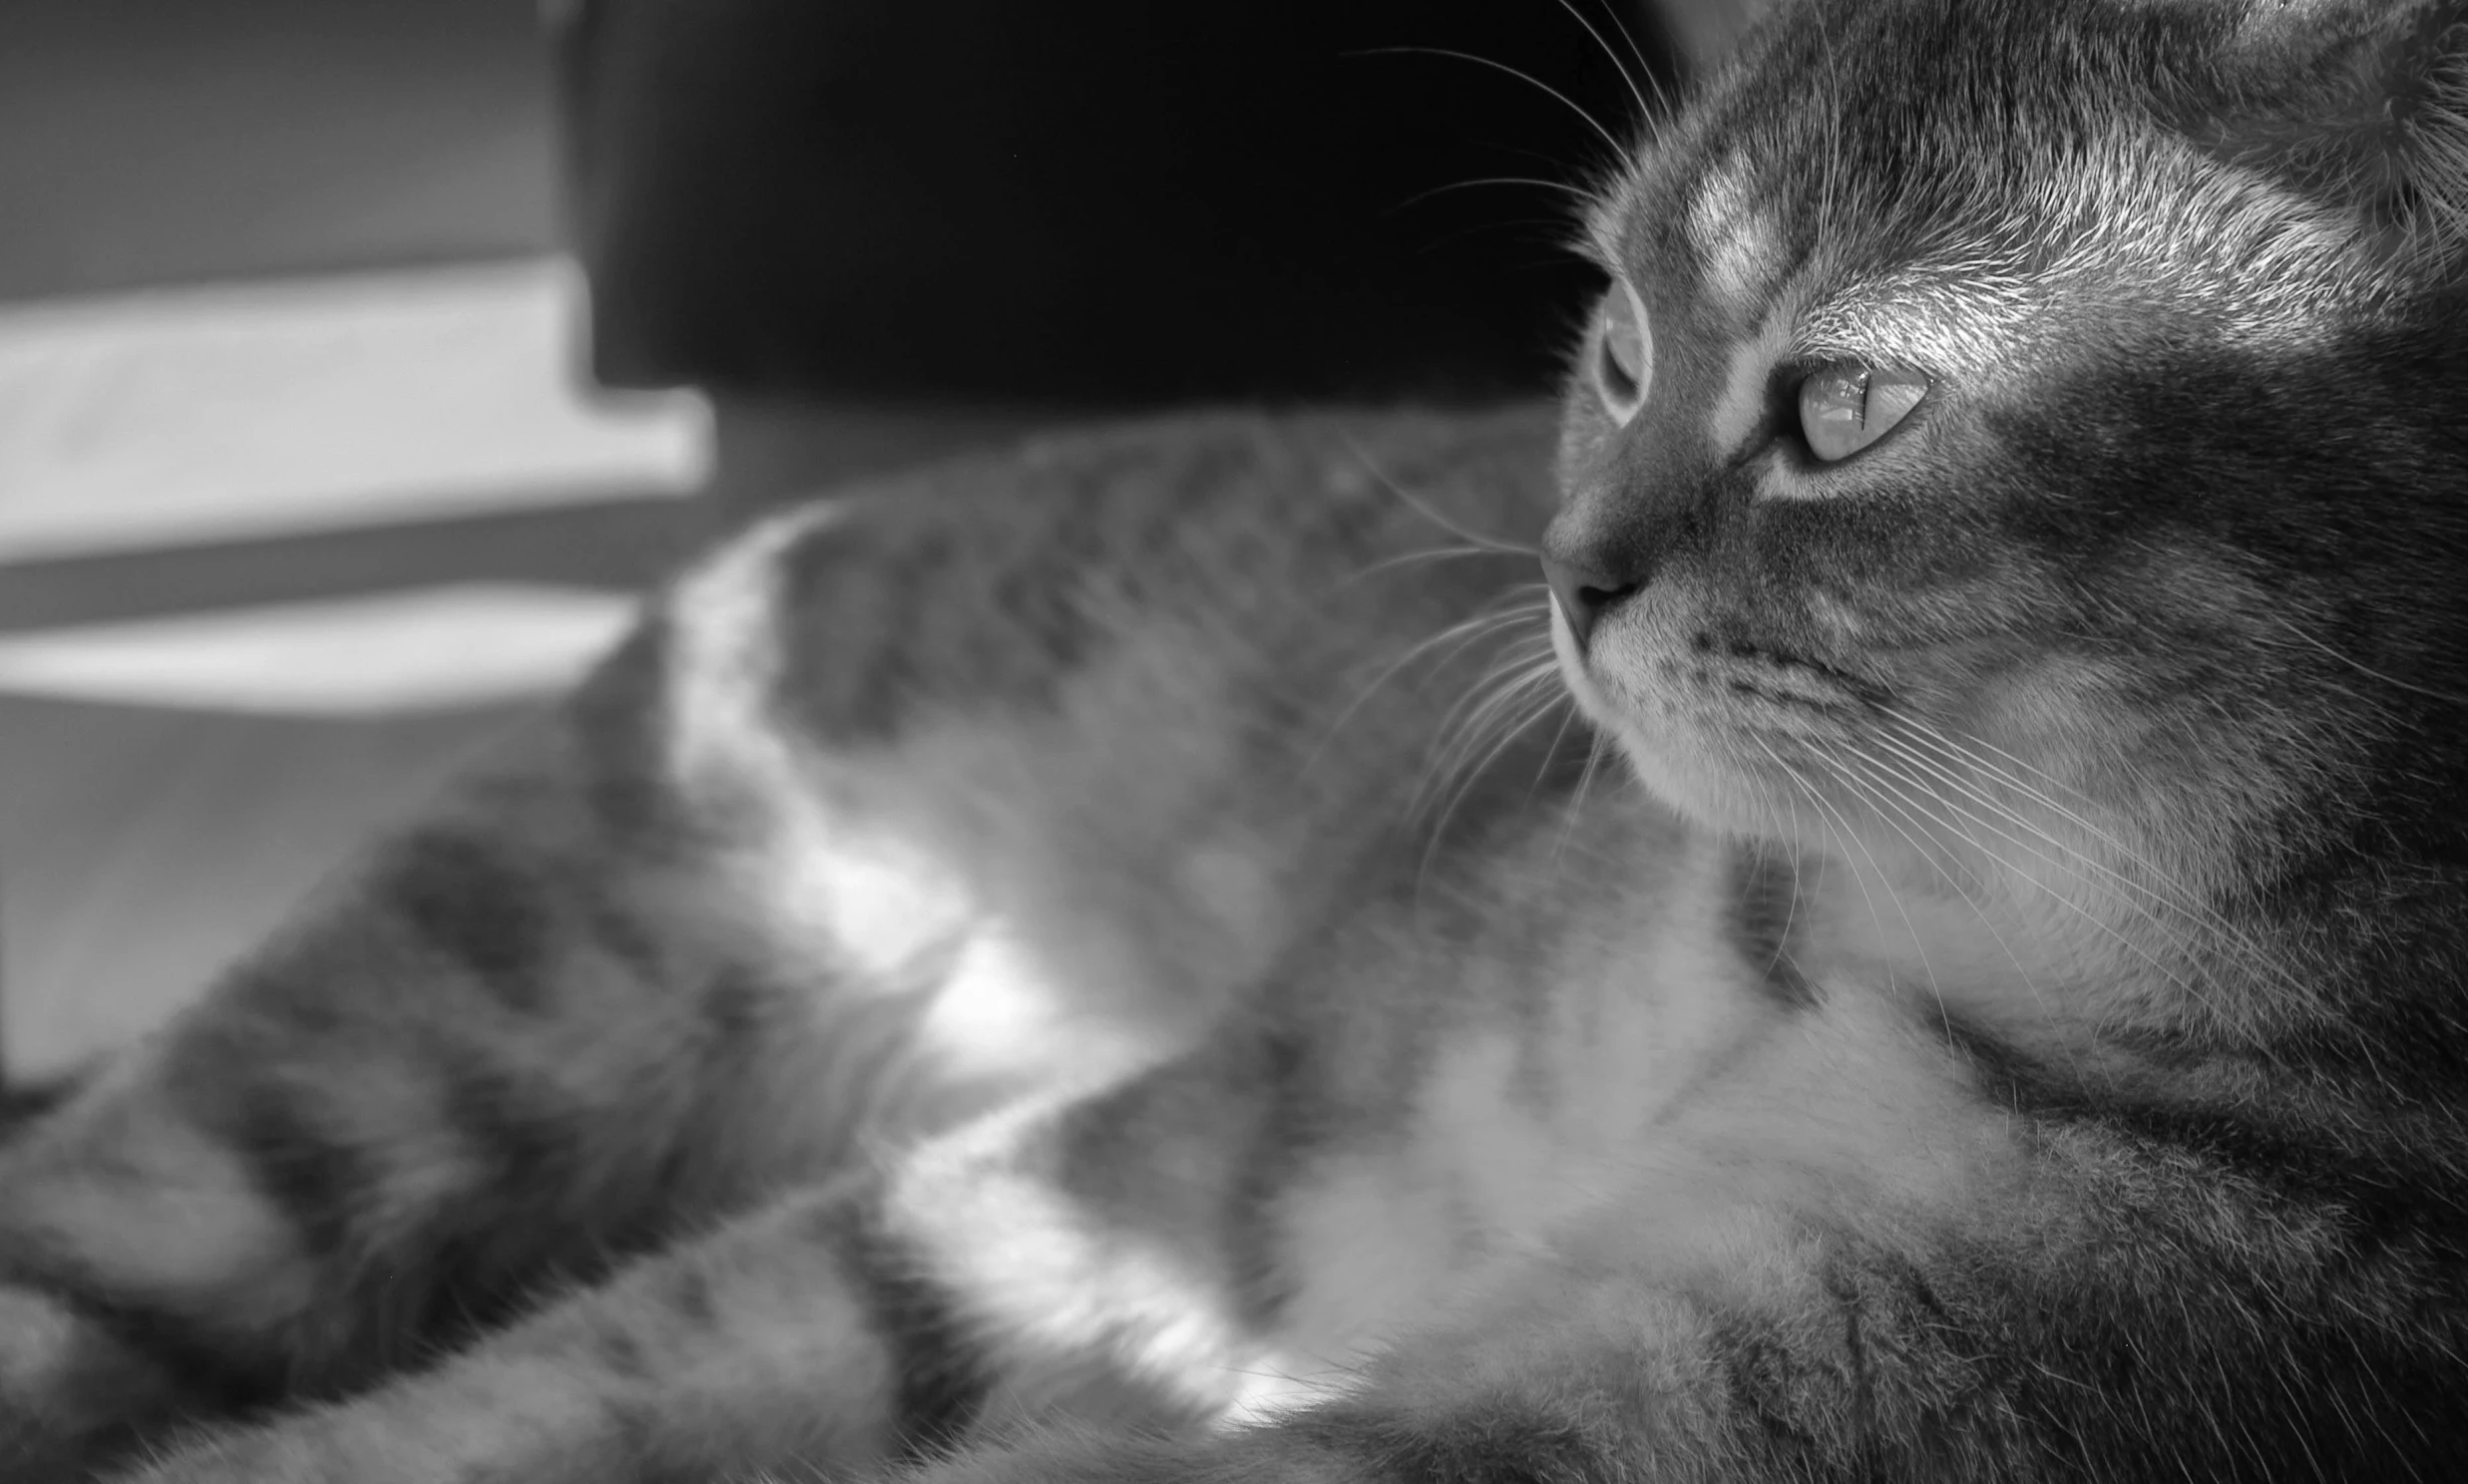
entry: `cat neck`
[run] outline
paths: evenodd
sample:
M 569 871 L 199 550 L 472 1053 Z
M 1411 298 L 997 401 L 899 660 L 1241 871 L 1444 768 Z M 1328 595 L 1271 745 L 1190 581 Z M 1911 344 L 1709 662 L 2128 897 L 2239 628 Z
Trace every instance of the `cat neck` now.
M 2002 842 L 1962 852 L 1898 841 L 1890 851 L 1856 839 L 1799 852 L 1767 842 L 1736 847 L 1782 859 L 1798 884 L 1793 955 L 1807 976 L 1850 978 L 1905 998 L 1955 1030 L 2061 1049 L 2079 1065 L 2224 1058 L 2289 1065 L 2331 1059 L 2468 1069 L 2468 1032 L 2455 1012 L 2456 986 L 2468 973 L 2468 866 L 2426 853 L 2392 853 L 2387 835 L 2322 844 L 2256 883 L 2172 870 L 2077 835 L 2066 849 L 2038 839 L 2029 853 Z
M 1968 842 L 1897 838 L 1889 847 L 1854 835 L 1798 854 L 1802 925 L 1792 950 L 1810 977 L 1848 977 L 1906 999 L 1952 1026 L 2087 1054 L 2098 1048 L 2188 1038 L 2215 1046 L 2259 1045 L 2270 1038 L 2299 945 L 2282 928 L 2225 908 L 2207 882 L 2139 857 L 2087 832 L 2051 830 L 1994 837 L 1975 830 Z

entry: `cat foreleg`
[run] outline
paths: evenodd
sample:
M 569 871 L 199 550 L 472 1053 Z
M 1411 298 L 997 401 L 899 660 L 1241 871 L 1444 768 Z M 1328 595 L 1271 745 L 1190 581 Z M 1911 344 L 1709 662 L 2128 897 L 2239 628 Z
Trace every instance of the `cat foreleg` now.
M 930 1364 L 902 1288 L 883 1276 L 864 1202 L 828 1190 L 797 1197 L 649 1260 L 439 1364 L 352 1399 L 205 1438 L 116 1477 L 123 1484 L 329 1484 L 334 1481 L 398 1481 L 402 1484 L 643 1484 L 740 1478 L 793 1461 L 843 1474 L 876 1468 L 896 1456 L 911 1376 Z
M 881 1036 L 837 997 L 831 974 L 741 966 L 703 947 L 666 893 L 631 878 L 663 864 L 616 840 L 564 733 L 548 732 L 391 842 L 159 1036 L 103 1067 L 74 1098 L 0 1145 L 0 1480 L 24 1484 L 116 1454 L 173 1425 L 347 1395 L 484 1333 L 563 1285 L 591 1282 L 626 1257 L 842 1167 L 854 1149 Z
M 1440 1329 L 1401 1335 L 1349 1395 L 1243 1429 L 1162 1438 L 1047 1429 L 938 1462 L 914 1484 L 1501 1484 L 1532 1479 L 1752 1484 L 1781 1479 L 1972 1484 L 2068 1479 L 2427 1479 L 2447 1477 L 2456 1458 L 2443 1441 L 2461 1332 L 2446 1310 L 2392 1299 L 2448 1282 L 2441 1250 L 2402 1241 L 2388 1247 L 2253 1190 L 2223 1198 L 2224 1183 L 2190 1159 L 2095 1137 L 2055 1137 L 2063 1152 L 1974 1210 L 1868 1212 L 1863 1234 L 1830 1218 L 1751 1212 L 1706 1224 L 1722 1238 L 1699 1262 L 1543 1275 Z

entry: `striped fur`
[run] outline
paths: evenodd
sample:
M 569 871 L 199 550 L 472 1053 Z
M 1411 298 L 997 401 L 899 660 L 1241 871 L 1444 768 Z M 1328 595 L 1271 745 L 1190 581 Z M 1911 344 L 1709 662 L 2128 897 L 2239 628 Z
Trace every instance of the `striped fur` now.
M 2468 257 L 2452 237 L 2453 10 L 2344 0 L 1843 0 L 1786 8 L 1599 196 L 1585 238 L 1654 324 L 1650 386 L 1589 337 L 1559 412 L 1194 418 L 1042 445 L 854 492 L 744 533 L 661 589 L 631 640 L 574 698 L 394 835 L 180 1019 L 0 1148 L 0 1480 L 707 1484 L 909 1473 L 932 1480 L 2440 1480 L 2468 1456 L 2468 588 L 2462 582 Z M 1869 449 L 1824 464 L 1795 424 L 1801 378 L 1866 364 L 1925 374 L 1926 397 Z

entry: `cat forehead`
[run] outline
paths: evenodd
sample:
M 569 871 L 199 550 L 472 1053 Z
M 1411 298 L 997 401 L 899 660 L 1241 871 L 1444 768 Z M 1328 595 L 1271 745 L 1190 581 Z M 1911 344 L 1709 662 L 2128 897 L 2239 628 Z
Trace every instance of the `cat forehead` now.
M 1962 5 L 1854 2 L 1778 16 L 1695 106 L 1601 195 L 1588 232 L 1607 266 L 1772 341 L 1779 316 L 1799 351 L 1904 352 L 1945 368 L 2008 351 L 2035 295 L 2070 285 L 2124 298 L 2247 308 L 2283 331 L 2289 319 L 2267 311 L 2359 300 L 2377 268 L 2339 211 L 2264 173 L 2222 160 L 2181 117 L 2210 108 L 2205 93 L 2261 27 L 2278 36 L 2288 24 L 2243 5 L 2171 0 L 2124 6 L 2077 0 L 1962 0 Z
M 2028 304 L 2029 259 L 2039 246 L 2020 234 L 2005 241 L 1993 220 L 1953 216 L 1934 223 L 1905 218 L 1888 231 L 1862 227 L 1851 218 L 1857 208 L 1848 181 L 1839 199 L 1793 165 L 1778 167 L 1754 149 L 1735 145 L 1672 161 L 1607 195 L 1587 223 L 1595 251 L 1611 270 L 1638 283 L 1656 308 L 1668 310 L 1685 301 L 1724 336 L 1775 354 L 1892 354 L 1945 370 L 1998 355 Z
M 1688 245 L 1710 262 L 1751 253 L 1785 220 L 1823 215 L 1830 234 L 1913 228 L 1916 216 L 1977 213 L 1982 186 L 2041 191 L 2047 167 L 2083 137 L 2159 127 L 2149 98 L 2152 69 L 2122 60 L 2135 47 L 2120 36 L 2086 37 L 2056 20 L 2081 21 L 2086 7 L 2065 0 L 1834 1 L 1792 7 L 1773 16 L 1620 181 L 1619 203 L 1683 227 Z
M 1786 265 L 1792 219 L 1785 184 L 1752 147 L 1737 144 L 1692 152 L 1664 145 L 1608 185 L 1597 195 L 1583 222 L 1594 255 L 1617 273 L 1651 262 L 1660 277 L 1685 264 L 1711 296 L 1744 302 L 1770 286 Z
M 1648 264 L 1657 278 L 1688 268 L 1699 297 L 1735 315 L 1751 315 L 1816 245 L 1840 250 L 1864 243 L 1901 257 L 1925 235 L 1925 219 L 1976 221 L 1979 202 L 1941 187 L 1999 146 L 1999 131 L 1982 130 L 1959 107 L 1917 95 L 1873 60 L 1897 41 L 1851 5 L 1826 37 L 1795 32 L 1788 16 L 1717 79 L 1712 87 L 1611 185 L 1588 223 L 1595 248 L 1615 272 Z M 1975 77 L 1995 77 L 1996 59 L 1982 58 Z

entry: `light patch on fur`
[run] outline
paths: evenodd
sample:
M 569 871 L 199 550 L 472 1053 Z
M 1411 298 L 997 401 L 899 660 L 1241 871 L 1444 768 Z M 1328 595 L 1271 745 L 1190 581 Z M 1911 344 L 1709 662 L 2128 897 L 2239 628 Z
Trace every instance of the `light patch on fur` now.
M 1707 1156 L 1734 1167 L 1728 1178 L 1752 1201 L 1769 1185 L 1790 1190 L 1784 1202 L 1805 1207 L 1815 1189 L 1852 1179 L 1915 1207 L 1956 1209 L 1985 1161 L 2012 1154 L 2001 1112 L 1981 1106 L 1969 1089 L 1969 1073 L 1909 1021 L 1899 1005 L 1855 983 L 1830 980 L 1819 986 L 1818 1005 L 1762 1044 L 1761 1054 L 1730 1079 L 1726 1090 L 1691 1109 Z
M 1189 842 L 1191 804 L 1228 764 L 1214 748 L 1188 746 L 1146 771 L 1119 766 L 1123 754 L 1089 741 L 1134 711 L 1130 701 L 1083 719 L 1072 712 L 1095 704 L 1083 692 L 1058 719 L 1009 718 L 1001 729 L 963 714 L 917 726 L 898 753 L 853 771 L 843 792 L 912 836 L 926 855 L 965 875 L 978 910 L 950 978 L 927 1019 L 928 1042 L 962 1065 L 1057 1069 L 1102 1080 L 1170 1054 L 1202 1029 L 1223 1000 L 1283 940 L 1276 885 L 1235 837 Z
M 1442 1188 L 1411 1163 L 1377 1156 L 1333 1160 L 1285 1203 L 1285 1237 L 1301 1280 L 1286 1308 L 1293 1321 L 1275 1339 L 1275 1363 L 1247 1380 L 1233 1422 L 1263 1421 L 1279 1412 L 1342 1394 L 1401 1323 L 1439 1318 L 1448 1276 L 1457 1264 L 1456 1222 Z
M 1752 983 L 1759 966 L 1742 962 L 1722 924 L 1729 910 L 1723 840 L 1700 831 L 1690 837 L 1683 859 L 1673 863 L 1674 886 L 1652 912 L 1624 926 L 1630 940 L 1603 943 L 1596 973 L 1600 986 L 1589 999 L 1563 1001 L 1546 1080 L 1553 1089 L 1554 1120 L 1565 1143 L 1608 1171 L 1690 1092 L 1694 1074 L 1765 1023 L 1770 1011 Z
M 920 1047 L 944 1072 L 968 1079 L 1053 1078 L 1054 1072 L 1067 1071 L 1071 1081 L 1102 1085 L 1156 1058 L 1159 1050 L 1139 1026 L 1086 1013 L 1071 990 L 1070 974 L 1079 968 L 1120 977 L 1129 971 L 1118 961 L 1121 945 L 1093 932 L 1081 959 L 1057 967 L 1018 936 L 1002 919 L 985 921 L 968 936 L 950 973 L 933 997 L 920 1025 Z
M 1519 1048 L 1504 1035 L 1476 1035 L 1443 1051 L 1425 1086 L 1420 1127 L 1425 1151 L 1444 1164 L 1457 1206 L 1458 1225 L 1487 1245 L 1531 1252 L 1557 1220 L 1561 1208 L 1591 1201 L 1584 1182 L 1571 1180 L 1549 1129 L 1513 1093 Z
M 215 1288 L 229 1317 L 255 1322 L 292 1315 L 309 1297 L 313 1275 L 302 1264 L 294 1230 L 255 1193 L 249 1174 L 230 1154 L 172 1111 L 146 1100 L 132 1100 L 70 1115 L 109 1118 L 127 1125 L 113 1143 L 124 1152 L 118 1167 L 18 1175 L 25 1188 L 12 1193 L 34 1217 L 22 1225 L 43 1240 L 77 1243 L 78 1261 L 87 1271 L 139 1295 L 183 1295 Z
M 1783 244 L 1776 213 L 1755 200 L 1747 166 L 1735 155 L 1718 165 L 1700 184 L 1687 210 L 1688 233 L 1699 258 L 1704 286 L 1709 296 L 1736 319 L 1749 316 L 1759 296 L 1783 267 Z
M 1102 1220 L 1030 1172 L 1008 1167 L 999 1150 L 1032 1128 L 1042 1115 L 1032 1110 L 997 1117 L 926 1152 L 910 1165 L 894 1195 L 894 1210 L 940 1282 L 969 1301 L 964 1320 L 1002 1364 L 1004 1394 L 991 1404 L 1002 1411 L 1035 1416 L 1056 1405 L 1085 1415 L 1092 1402 L 1122 1380 L 1155 1392 L 1158 1401 L 1194 1416 L 1215 1416 L 1234 1401 L 1256 1347 L 1217 1278 L 1177 1255 L 1166 1239 Z
M 1189 663 L 1200 636 L 1165 625 L 1124 621 L 1102 658 L 1071 674 L 1058 689 L 1052 714 L 991 718 L 961 709 L 912 728 L 895 757 L 868 764 L 850 783 L 918 833 L 928 849 L 968 871 L 991 909 L 1007 918 L 1080 1010 L 1172 1038 L 1209 1024 L 1228 993 L 1266 968 L 1286 932 L 1275 882 L 1260 864 L 1272 850 L 1222 826 L 1222 791 L 1241 778 L 1242 756 L 1220 723 L 1227 710 L 1218 670 Z M 1114 739 L 1131 728 L 1180 738 L 1172 748 L 1121 748 Z
M 1755 333 L 1733 344 L 1728 360 L 1723 388 L 1708 420 L 1709 440 L 1717 458 L 1728 462 L 1743 453 L 1751 440 L 1758 436 L 1767 411 L 1769 384 L 1775 368 L 1790 348 L 1786 317 L 1778 312 L 1769 315 Z
M 1845 649 L 1854 648 L 1868 641 L 1870 626 L 1868 618 L 1856 605 L 1820 586 L 1813 586 L 1805 592 L 1803 599 L 1812 621 L 1825 630 L 1832 641 Z
M 89 1333 L 84 1323 L 53 1299 L 13 1286 L 0 1286 L 0 1394 L 18 1396 L 34 1393 L 66 1354 Z
M 766 521 L 679 581 L 665 598 L 675 652 L 667 668 L 674 690 L 668 707 L 666 770 L 688 789 L 725 775 L 752 749 L 759 749 L 759 761 L 775 765 L 783 750 L 764 704 L 781 663 L 781 641 L 775 620 L 784 607 L 779 580 L 786 552 L 846 518 L 845 508 L 817 505 Z
M 1679 876 L 1693 888 L 1625 926 L 1619 940 L 1598 942 L 1589 966 L 1554 990 L 1552 1016 L 1534 1040 L 1502 1029 L 1467 1031 L 1442 1049 L 1421 1081 L 1407 1150 L 1335 1160 L 1304 1183 L 1288 1204 L 1287 1235 L 1302 1282 L 1290 1305 L 1293 1327 L 1279 1334 L 1275 1380 L 1248 1389 L 1239 1416 L 1250 1421 L 1347 1390 L 1369 1359 L 1470 1307 L 1550 1267 L 1562 1238 L 1635 1203 L 1639 1148 L 1651 1148 L 1655 1123 L 1697 1089 L 1692 1069 L 1714 1062 L 1764 1022 L 1767 1013 L 1743 985 L 1744 970 L 1718 931 L 1720 874 L 1695 870 Z
M 773 855 L 772 869 L 756 873 L 758 888 L 771 900 L 767 921 L 800 924 L 802 932 L 828 943 L 831 956 L 855 969 L 855 988 L 893 984 L 921 958 L 962 931 L 976 910 L 975 893 L 954 867 L 889 831 L 854 820 L 828 818 L 812 807 L 796 808 Z M 805 806 L 808 797 L 789 794 L 784 802 Z
M 1976 1102 L 1966 1067 L 1908 1022 L 1905 1009 L 1867 986 L 1837 977 L 1821 982 L 1815 1008 L 1779 1021 L 1710 1071 L 1688 1097 L 1629 1150 L 1630 1183 L 1623 1200 L 1601 1206 L 1557 1245 L 1563 1267 L 1630 1274 L 1632 1287 L 1650 1290 L 1663 1274 L 1720 1272 L 1724 1286 L 1751 1302 L 1790 1301 L 1807 1275 L 1786 1213 L 1832 1213 L 1850 1221 L 1880 1210 L 1959 1209 L 1983 1200 L 1981 1186 L 2019 1156 L 2004 1115 Z
M 1263 970 L 1290 930 L 1282 885 L 1267 868 L 1279 846 L 1209 815 L 1240 758 L 1215 740 L 1224 699 L 1186 664 L 1194 637 L 1153 624 L 1121 637 L 1059 685 L 1053 710 L 992 715 L 964 704 L 919 702 L 896 747 L 764 759 L 741 747 L 733 764 L 783 777 L 768 840 L 752 846 L 733 878 L 736 894 L 765 904 L 755 923 L 798 956 L 854 968 L 880 992 L 919 989 L 919 967 L 951 955 L 920 1020 L 916 1048 L 937 1080 L 1101 1084 L 1174 1053 L 1210 1022 L 1225 995 Z M 1127 727 L 1154 728 L 1191 739 L 1177 748 L 1127 750 L 1108 744 Z

